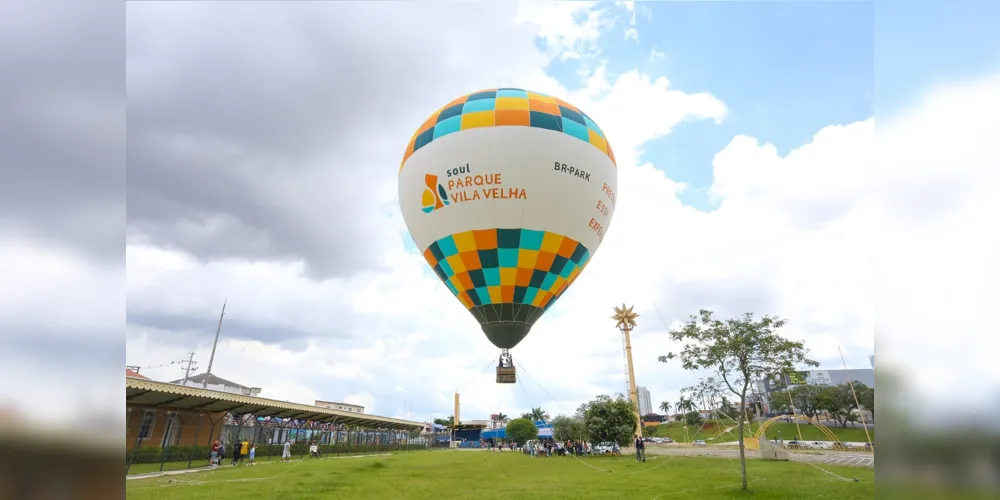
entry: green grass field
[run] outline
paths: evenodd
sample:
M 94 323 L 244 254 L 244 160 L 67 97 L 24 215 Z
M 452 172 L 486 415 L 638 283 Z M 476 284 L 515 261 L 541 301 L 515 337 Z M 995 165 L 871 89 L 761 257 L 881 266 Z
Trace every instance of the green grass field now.
M 676 442 L 689 442 L 696 439 L 700 439 L 712 442 L 729 442 L 737 440 L 737 429 L 733 428 L 729 433 L 725 430 L 734 427 L 736 423 L 708 420 L 697 426 L 688 426 L 686 438 L 684 427 L 680 422 L 673 422 L 645 428 L 649 436 L 669 437 Z M 805 441 L 826 441 L 830 439 L 817 426 L 800 423 L 798 428 L 795 423 L 772 423 L 767 429 L 768 438 L 775 439 L 780 435 L 786 441 L 799 434 L 801 429 L 801 439 Z M 851 442 L 868 442 L 864 428 L 829 428 L 840 441 Z M 747 427 L 754 433 L 760 427 L 756 422 Z M 875 436 L 874 428 L 869 430 L 872 440 Z
M 311 460 L 234 468 L 222 467 L 214 471 L 126 481 L 128 499 L 184 500 L 279 499 L 299 500 L 339 498 L 362 499 L 523 499 L 696 498 L 703 500 L 752 497 L 756 499 L 865 499 L 874 497 L 874 469 L 823 466 L 829 473 L 805 463 L 747 460 L 751 496 L 739 491 L 739 463 L 736 459 L 693 457 L 652 457 L 645 463 L 637 463 L 629 457 L 576 459 L 572 457 L 531 458 L 519 453 L 492 454 L 488 452 L 443 450 L 430 452 L 409 452 L 389 456 Z M 831 474 L 852 479 L 843 480 Z

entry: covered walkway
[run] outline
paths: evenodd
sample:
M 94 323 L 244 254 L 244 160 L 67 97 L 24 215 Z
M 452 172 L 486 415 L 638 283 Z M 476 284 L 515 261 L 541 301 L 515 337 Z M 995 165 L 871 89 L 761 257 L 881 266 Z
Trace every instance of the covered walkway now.
M 145 378 L 126 377 L 127 428 L 126 432 L 127 460 L 126 473 L 136 463 L 146 464 L 159 463 L 161 472 L 167 463 L 187 462 L 187 467 L 204 465 L 212 443 L 218 439 L 228 444 L 244 440 L 258 444 L 258 460 L 270 458 L 286 440 L 293 443 L 293 453 L 299 455 L 307 453 L 307 442 L 316 442 L 324 453 L 365 453 L 383 451 L 409 444 L 410 435 L 424 429 L 424 423 L 331 409 L 153 381 Z

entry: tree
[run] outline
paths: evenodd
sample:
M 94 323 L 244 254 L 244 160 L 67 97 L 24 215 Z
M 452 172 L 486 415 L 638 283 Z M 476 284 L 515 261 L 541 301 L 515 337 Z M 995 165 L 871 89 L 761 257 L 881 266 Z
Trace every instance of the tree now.
M 818 409 L 827 411 L 840 425 L 845 427 L 848 421 L 848 417 L 857 406 L 852 393 L 848 384 L 842 384 L 835 386 L 825 386 L 817 396 L 816 403 Z
M 873 419 L 875 415 L 875 389 L 859 382 L 854 382 L 854 388 L 860 403 L 863 408 L 871 413 Z
M 682 395 L 677 403 L 676 408 L 679 412 L 683 413 L 695 410 L 695 405 L 693 400 L 687 398 Z
M 617 394 L 615 398 L 605 395 L 599 395 L 593 400 L 583 406 L 583 421 L 590 440 L 594 442 L 615 442 L 620 446 L 624 446 L 631 442 L 636 433 L 637 419 L 635 405 L 621 394 Z
M 848 413 L 844 416 L 846 421 L 851 423 L 852 427 L 856 427 L 856 424 L 859 420 L 859 415 L 855 413 L 851 412 L 852 413 Z
M 683 419 L 686 425 L 692 426 L 701 424 L 702 422 L 701 414 L 697 411 L 689 411 L 683 415 Z
M 664 401 L 660 403 L 659 409 L 664 412 L 665 415 L 669 416 L 670 411 L 672 406 L 671 407 L 671 403 Z
M 506 438 L 513 440 L 520 446 L 528 441 L 537 437 L 538 433 L 538 429 L 531 419 L 518 418 L 508 422 L 506 429 Z
M 452 415 L 447 418 L 448 419 L 434 418 L 433 423 L 444 426 L 449 427 L 454 426 L 454 416 Z
M 580 419 L 563 415 L 559 415 L 552 421 L 553 429 L 553 435 L 556 440 L 562 441 L 571 440 L 576 441 L 585 440 L 587 437 L 587 431 L 583 421 Z
M 798 365 L 818 366 L 817 362 L 807 358 L 803 342 L 790 341 L 780 336 L 776 331 L 786 324 L 785 320 L 765 315 L 757 319 L 750 313 L 723 321 L 713 317 L 713 312 L 703 309 L 696 315 L 692 315 L 686 324 L 671 331 L 669 335 L 671 340 L 684 344 L 679 354 L 672 352 L 658 358 L 661 363 L 679 359 L 684 369 L 691 370 L 711 369 L 719 375 L 725 387 L 738 398 L 740 405 L 738 417 L 738 439 L 743 490 L 748 489 L 744 437 L 746 397 L 751 381 L 791 371 Z
M 531 420 L 533 420 L 532 413 L 528 412 L 526 412 L 521 414 L 520 418 Z
M 540 408 L 532 408 L 531 413 L 531 417 L 534 421 L 543 420 L 547 421 L 550 417 L 549 414 Z
M 681 389 L 682 394 L 688 394 L 692 405 L 696 405 L 698 409 L 710 410 L 714 410 L 722 391 L 722 382 L 713 377 L 701 378 L 696 385 Z
M 819 407 L 819 402 L 822 398 L 822 394 L 825 388 L 830 387 L 823 385 L 811 385 L 807 384 L 786 389 L 782 387 L 776 387 L 769 396 L 773 408 L 791 411 L 793 406 L 797 413 L 802 414 L 811 419 L 815 417 L 818 411 L 823 409 Z
M 505 423 L 509 421 L 509 417 L 501 412 L 496 413 L 496 420 L 501 423 Z

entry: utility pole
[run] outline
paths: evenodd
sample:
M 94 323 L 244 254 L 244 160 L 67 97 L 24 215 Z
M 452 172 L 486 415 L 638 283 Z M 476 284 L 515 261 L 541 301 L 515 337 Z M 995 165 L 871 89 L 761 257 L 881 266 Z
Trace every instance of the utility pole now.
M 209 364 L 205 376 L 203 379 L 203 388 L 207 389 L 207 384 L 212 368 L 217 345 L 225 312 L 227 302 L 227 298 L 224 302 L 217 327 L 215 338 L 212 349 Z
M 185 371 L 185 376 L 182 385 L 186 386 L 190 376 L 191 371 L 197 369 L 197 362 L 193 361 L 194 352 L 189 352 L 189 359 L 179 362 L 182 364 L 186 365 L 184 369 Z

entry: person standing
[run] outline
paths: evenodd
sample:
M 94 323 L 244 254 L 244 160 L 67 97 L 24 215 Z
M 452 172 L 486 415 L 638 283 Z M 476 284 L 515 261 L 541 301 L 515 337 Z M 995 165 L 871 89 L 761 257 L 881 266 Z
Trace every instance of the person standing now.
M 644 442 L 641 436 L 636 435 L 635 441 L 636 457 L 636 462 L 645 462 L 644 447 Z
M 233 444 L 232 450 L 233 454 L 232 466 L 237 466 L 241 458 L 241 453 L 242 443 L 237 439 Z
M 251 466 L 255 465 L 255 453 L 257 445 L 255 444 L 251 444 L 249 450 L 248 461 L 247 466 Z
M 291 453 L 290 448 L 291 448 L 291 444 L 290 440 L 286 440 L 283 446 L 282 457 L 282 462 L 289 462 L 291 457 Z
M 217 439 L 213 444 L 211 450 L 210 461 L 210 465 L 212 469 L 216 468 L 219 464 L 219 456 L 220 444 Z

